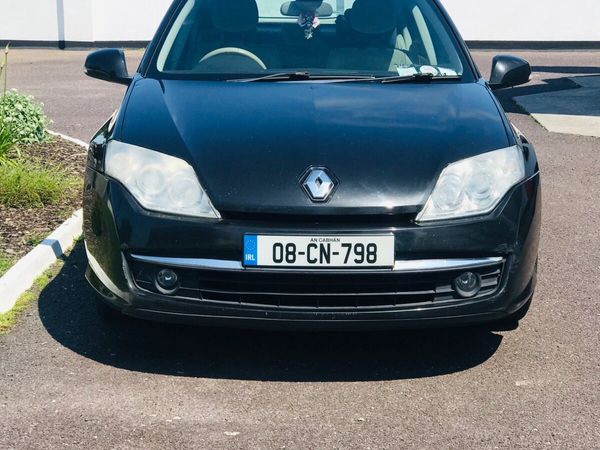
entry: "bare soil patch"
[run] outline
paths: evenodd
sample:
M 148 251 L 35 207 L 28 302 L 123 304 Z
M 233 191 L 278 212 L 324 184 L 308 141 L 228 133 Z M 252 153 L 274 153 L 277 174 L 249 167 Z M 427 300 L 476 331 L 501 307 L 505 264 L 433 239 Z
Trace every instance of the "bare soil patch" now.
M 68 188 L 61 200 L 55 204 L 30 208 L 8 207 L 0 204 L 0 253 L 11 258 L 18 258 L 24 255 L 38 244 L 63 222 L 72 215 L 74 211 L 81 208 L 82 198 L 81 189 L 72 189 Z M 80 178 L 83 187 L 83 175 L 85 168 L 86 152 L 83 147 L 55 136 L 51 142 L 19 146 L 23 158 L 29 161 L 62 169 L 66 174 Z

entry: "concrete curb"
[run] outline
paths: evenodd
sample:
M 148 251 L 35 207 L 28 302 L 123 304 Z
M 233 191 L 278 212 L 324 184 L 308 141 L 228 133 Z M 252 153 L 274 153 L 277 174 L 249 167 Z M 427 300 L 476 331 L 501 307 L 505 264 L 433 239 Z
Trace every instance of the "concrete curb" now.
M 0 314 L 4 314 L 12 309 L 21 295 L 31 288 L 35 280 L 39 277 L 74 244 L 75 240 L 82 234 L 83 216 L 83 210 L 78 210 L 40 244 L 16 263 L 5 275 L 0 278 Z M 89 146 L 82 141 L 53 131 L 48 132 L 52 135 L 57 136 L 86 148 Z
M 36 279 L 40 276 L 59 258 L 72 246 L 76 238 L 82 234 L 83 211 L 79 210 L 70 218 L 66 221 L 40 244 L 14 265 L 0 280 L 0 315 L 10 311 L 23 293 L 30 289 Z
M 88 148 L 88 144 L 83 141 L 54 131 L 48 130 L 48 134 L 59 137 L 66 140 L 81 146 L 87 149 Z

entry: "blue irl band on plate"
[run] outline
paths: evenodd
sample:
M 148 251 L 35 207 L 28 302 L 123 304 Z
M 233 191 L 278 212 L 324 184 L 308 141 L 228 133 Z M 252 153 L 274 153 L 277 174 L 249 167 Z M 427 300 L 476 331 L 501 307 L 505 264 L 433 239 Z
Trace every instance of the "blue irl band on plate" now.
M 243 264 L 246 266 L 256 266 L 258 262 L 258 256 L 257 235 L 244 235 L 244 251 Z

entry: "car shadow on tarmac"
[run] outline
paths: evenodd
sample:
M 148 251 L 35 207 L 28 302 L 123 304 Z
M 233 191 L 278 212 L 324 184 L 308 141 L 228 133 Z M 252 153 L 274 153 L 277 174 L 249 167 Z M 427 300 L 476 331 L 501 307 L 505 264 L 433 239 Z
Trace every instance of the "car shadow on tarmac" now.
M 523 96 L 549 93 L 580 88 L 576 83 L 568 78 L 552 78 L 544 80 L 544 84 L 537 84 L 525 85 L 513 88 L 509 88 L 496 91 L 495 94 L 499 100 L 505 112 L 526 115 L 530 114 L 515 102 L 515 98 Z
M 367 381 L 429 377 L 463 371 L 481 364 L 490 358 L 500 346 L 502 336 L 483 329 L 461 329 L 434 331 L 325 333 L 273 332 L 222 329 L 169 325 L 126 319 L 107 324 L 97 315 L 92 292 L 84 278 L 86 259 L 84 248 L 80 242 L 68 257 L 61 272 L 41 294 L 38 308 L 43 325 L 54 339 L 72 351 L 98 362 L 119 368 L 135 371 L 179 376 L 270 381 Z

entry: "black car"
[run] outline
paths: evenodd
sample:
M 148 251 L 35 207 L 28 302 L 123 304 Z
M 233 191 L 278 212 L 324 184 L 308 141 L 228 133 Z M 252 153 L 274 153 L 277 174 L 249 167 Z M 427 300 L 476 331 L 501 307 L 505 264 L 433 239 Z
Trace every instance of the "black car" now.
M 84 228 L 89 267 L 86 276 L 97 293 L 103 310 L 148 319 L 243 326 L 354 328 L 445 326 L 491 322 L 516 323 L 528 310 L 536 284 L 541 198 L 538 163 L 533 148 L 509 121 L 492 91 L 529 82 L 530 64 L 511 55 L 495 57 L 490 81 L 484 80 L 439 0 L 175 0 L 133 77 L 128 74 L 123 52 L 114 48 L 95 51 L 86 60 L 87 75 L 130 86 L 120 108 L 91 141 L 86 175 Z

